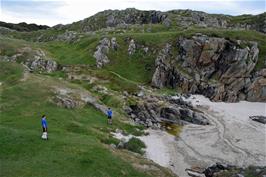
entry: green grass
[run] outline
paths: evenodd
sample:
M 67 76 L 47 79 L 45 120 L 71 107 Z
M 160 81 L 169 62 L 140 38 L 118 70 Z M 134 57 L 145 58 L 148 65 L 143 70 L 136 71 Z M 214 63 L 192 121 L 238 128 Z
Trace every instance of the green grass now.
M 24 47 L 30 46 L 33 45 L 32 43 L 22 40 L 10 38 L 5 37 L 1 36 L 0 37 L 0 55 L 5 56 L 5 55 L 7 56 L 11 56 L 17 53 L 17 49 Z
M 100 98 L 101 103 L 102 102 L 106 105 L 110 107 L 121 108 L 122 108 L 123 105 L 122 101 L 118 99 L 118 97 L 111 95 L 104 94 L 104 96 L 103 94 Z
M 53 94 L 48 87 L 59 81 L 48 76 L 35 75 L 31 74 L 27 81 L 19 82 L 11 82 L 5 77 L 14 75 L 14 80 L 18 80 L 22 76 L 22 72 L 17 64 L 11 63 L 1 63 L 1 69 L 5 68 L 5 72 L 0 73 L 1 82 L 5 83 L 1 89 L 1 116 L 0 135 L 1 133 L 0 148 L 1 174 L 6 177 L 17 176 L 32 176 L 36 177 L 49 176 L 88 176 L 93 177 L 108 176 L 112 177 L 123 176 L 149 176 L 144 173 L 134 169 L 130 163 L 115 155 L 102 143 L 102 139 L 108 137 L 109 133 L 97 130 L 100 128 L 107 128 L 106 117 L 100 112 L 89 106 L 78 109 L 67 109 L 58 107 L 50 101 Z M 41 140 L 40 115 L 47 114 L 49 139 L 50 140 L 46 141 Z M 118 128 L 133 129 L 133 127 L 120 122 L 116 119 L 112 128 Z
M 16 63 L 2 62 L 0 62 L 0 82 L 3 82 L 4 85 L 9 85 L 17 83 L 20 78 L 22 77 L 23 67 L 20 65 Z
M 118 74 L 108 70 L 104 69 L 88 69 L 80 72 L 99 78 L 98 79 L 99 81 L 94 84 L 101 84 L 108 88 L 109 89 L 115 91 L 120 91 L 118 92 L 126 91 L 133 94 L 137 92 L 138 92 L 138 83 L 132 81 L 119 75 Z M 88 87 L 88 84 L 87 87 L 89 88 L 92 86 Z M 86 88 L 86 84 L 85 87 Z
M 145 151 L 141 150 L 147 146 L 139 139 L 134 137 L 132 138 L 125 144 L 125 148 L 133 152 L 139 153 L 140 154 L 144 154 L 144 152 Z
M 93 57 L 93 53 L 95 49 L 98 42 L 98 41 L 95 40 L 98 38 L 93 38 L 87 40 L 76 43 L 53 42 L 49 42 L 45 44 L 44 44 L 43 48 L 47 50 L 52 58 L 53 58 L 59 63 L 63 65 L 76 64 L 84 64 L 95 65 L 95 60 Z

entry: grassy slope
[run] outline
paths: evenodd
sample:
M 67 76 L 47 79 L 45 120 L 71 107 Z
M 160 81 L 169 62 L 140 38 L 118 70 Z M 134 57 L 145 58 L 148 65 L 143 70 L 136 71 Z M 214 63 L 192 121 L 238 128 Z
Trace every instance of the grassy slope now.
M 127 33 L 119 34 L 113 33 L 113 31 L 103 34 L 100 32 L 95 35 L 86 35 L 78 41 L 73 43 L 55 42 L 38 43 L 28 42 L 21 40 L 8 39 L 6 38 L 0 42 L 0 48 L 8 48 L 6 49 L 1 49 L 1 55 L 6 53 L 9 55 L 15 52 L 15 48 L 19 47 L 19 44 L 29 45 L 45 49 L 49 55 L 61 64 L 90 64 L 91 69 L 95 69 L 95 61 L 93 54 L 97 45 L 99 40 L 104 36 L 111 38 L 112 37 L 116 37 L 119 45 L 118 51 L 114 51 L 110 50 L 109 58 L 112 62 L 102 69 L 103 73 L 101 74 L 109 73 L 105 70 L 114 72 L 127 79 L 140 83 L 148 84 L 151 80 L 151 77 L 154 71 L 154 61 L 159 50 L 164 46 L 166 42 L 175 42 L 179 36 L 189 37 L 196 33 L 202 33 L 211 36 L 222 37 L 239 40 L 257 41 L 260 49 L 259 58 L 256 68 L 258 70 L 264 67 L 266 67 L 264 63 L 266 56 L 266 35 L 255 31 L 245 31 L 213 29 L 195 28 L 185 30 L 179 29 L 177 31 L 169 30 L 171 31 L 166 31 L 146 33 L 139 32 L 138 30 L 128 31 Z M 146 54 L 141 50 L 137 50 L 135 54 L 131 56 L 127 55 L 128 42 L 125 41 L 129 38 L 133 38 L 140 45 L 148 46 L 150 51 L 154 50 Z M 51 34 L 55 34 L 51 31 L 48 31 L 46 35 Z M 151 27 L 157 29 L 159 25 L 151 26 Z M 23 38 L 28 40 L 28 36 Z
M 194 29 L 184 30 L 172 32 L 173 31 L 153 33 L 136 33 L 114 34 L 104 35 L 110 38 L 114 36 L 116 37 L 119 45 L 118 51 L 111 51 L 109 54 L 110 63 L 105 67 L 102 70 L 112 71 L 127 79 L 141 83 L 148 83 L 151 81 L 151 77 L 154 71 L 154 61 L 159 50 L 164 46 L 166 42 L 175 42 L 179 36 L 189 37 L 196 33 L 202 33 L 210 36 L 230 38 L 230 39 L 239 40 L 258 41 L 260 51 L 259 56 L 259 60 L 256 67 L 257 70 L 265 67 L 264 63 L 266 56 L 266 35 L 258 32 L 252 31 L 221 30 L 215 29 L 200 29 L 196 28 Z M 92 57 L 101 35 L 96 35 L 94 36 L 90 36 L 84 37 L 81 41 L 74 43 L 60 43 L 50 42 L 45 44 L 44 48 L 49 51 L 52 56 L 61 64 L 90 64 L 94 70 L 95 68 L 95 59 Z M 124 41 L 128 38 L 133 38 L 140 45 L 148 46 L 150 50 L 154 51 L 146 54 L 141 50 L 137 50 L 135 54 L 129 57 L 127 51 L 128 47 L 128 43 Z
M 1 136 L 0 147 L 1 174 L 7 177 L 10 176 L 96 176 L 148 176 L 148 175 L 133 168 L 130 163 L 113 154 L 101 143 L 101 139 L 105 138 L 109 135 L 103 131 L 99 131 L 100 128 L 105 129 L 107 128 L 105 116 L 91 107 L 87 106 L 83 108 L 71 110 L 54 106 L 49 100 L 53 94 L 48 87 L 58 81 L 46 76 L 38 76 L 30 75 L 29 79 L 23 82 L 18 79 L 22 77 L 22 68 L 18 64 L 12 63 L 1 63 L 0 68 L 1 72 L 0 77 L 2 83 L 1 88 L 1 119 L 0 132 Z M 41 130 L 40 125 L 40 117 L 44 112 L 48 118 L 50 140 L 46 141 L 40 139 Z M 125 125 L 117 120 L 113 128 L 118 127 L 130 130 L 132 126 Z
M 98 43 L 99 38 L 97 36 L 93 37 L 88 37 L 82 40 L 77 43 L 73 43 L 53 42 L 48 42 L 44 44 L 43 43 L 43 48 L 47 50 L 51 56 L 52 57 L 58 62 L 61 64 L 84 64 L 95 65 L 95 60 L 93 57 L 93 53 Z

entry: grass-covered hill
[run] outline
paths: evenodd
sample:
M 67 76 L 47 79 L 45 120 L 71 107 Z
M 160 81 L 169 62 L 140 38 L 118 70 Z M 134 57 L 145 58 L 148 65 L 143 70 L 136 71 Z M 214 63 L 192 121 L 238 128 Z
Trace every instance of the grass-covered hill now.
M 132 152 L 142 152 L 139 143 L 133 144 L 131 148 L 122 150 L 112 148 L 110 144 L 119 144 L 118 140 L 113 138 L 110 133 L 118 129 L 122 130 L 127 134 L 142 135 L 145 127 L 137 125 L 133 125 L 123 108 L 139 101 L 135 99 L 142 87 L 148 88 L 154 95 L 171 94 L 178 90 L 170 88 L 157 90 L 150 87 L 152 76 L 155 70 L 155 60 L 166 43 L 175 44 L 179 38 L 189 38 L 199 33 L 204 35 L 223 38 L 234 41 L 257 41 L 259 50 L 259 55 L 255 71 L 258 71 L 266 67 L 266 35 L 260 31 L 266 26 L 259 19 L 265 17 L 265 13 L 257 16 L 241 16 L 235 17 L 220 15 L 212 15 L 201 12 L 187 11 L 171 11 L 167 12 L 145 11 L 139 11 L 135 9 L 128 9 L 124 11 L 104 11 L 82 21 L 67 25 L 59 25 L 52 28 L 30 31 L 17 29 L 6 25 L 0 29 L 0 119 L 1 123 L 0 128 L 1 139 L 0 144 L 0 172 L 2 176 L 41 176 L 86 176 L 90 177 L 147 176 L 175 176 L 169 170 L 159 166 L 139 155 Z M 116 112 L 113 126 L 107 126 L 106 116 L 92 105 L 88 104 L 70 109 L 58 106 L 54 100 L 57 95 L 55 88 L 62 88 L 68 90 L 75 90 L 75 94 L 79 93 L 92 95 L 102 106 L 111 107 Z M 108 57 L 111 61 L 101 69 L 97 68 L 94 54 L 100 41 L 105 37 L 109 39 L 116 38 L 118 50 L 109 50 Z M 52 60 L 58 64 L 58 69 L 51 72 L 32 70 L 25 66 L 28 60 Z M 41 135 L 40 118 L 43 113 L 47 115 L 49 130 L 49 141 L 41 141 Z M 133 55 L 128 55 L 128 47 L 131 39 L 135 41 L 137 48 Z M 230 24 L 251 24 L 252 28 L 246 29 L 245 25 L 240 28 L 236 25 L 221 26 L 221 20 L 225 20 Z M 133 15 L 128 19 L 124 17 L 128 13 Z M 143 51 L 144 47 L 148 47 L 148 52 Z
M 27 31 L 27 32 L 40 30 L 43 29 L 47 29 L 50 27 L 46 25 L 39 25 L 35 24 L 31 23 L 33 24 L 28 24 L 24 22 L 22 23 L 15 24 L 11 23 L 8 23 L 0 21 L 0 25 L 1 27 L 5 27 L 13 30 L 20 31 Z
M 98 111 L 93 107 L 89 105 L 82 108 L 72 109 L 61 108 L 55 105 L 51 100 L 54 96 L 51 87 L 56 86 L 79 89 L 79 85 L 66 82 L 55 77 L 44 75 L 27 73 L 23 74 L 24 69 L 20 64 L 14 63 L 1 62 L 0 68 L 1 72 L 0 76 L 1 82 L 1 123 L 0 130 L 1 138 L 0 145 L 1 175 L 6 176 L 35 176 L 88 176 L 92 177 L 105 176 L 115 177 L 120 176 L 174 176 L 169 171 L 146 160 L 142 157 L 125 151 L 117 150 L 111 148 L 105 144 L 117 143 L 117 141 L 108 134 L 118 128 L 130 134 L 142 129 L 142 127 L 129 125 L 123 117 L 117 116 L 112 126 L 108 126 L 105 115 Z M 49 141 L 42 141 L 40 138 L 41 133 L 40 122 L 40 116 L 46 113 L 49 126 Z M 142 164 L 147 167 L 144 170 Z

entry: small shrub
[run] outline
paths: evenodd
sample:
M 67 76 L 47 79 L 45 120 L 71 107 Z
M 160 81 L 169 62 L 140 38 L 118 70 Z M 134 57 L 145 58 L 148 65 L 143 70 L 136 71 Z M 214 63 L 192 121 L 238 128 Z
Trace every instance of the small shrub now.
M 144 154 L 144 151 L 141 149 L 146 148 L 146 146 L 142 141 L 137 138 L 134 137 L 132 138 L 125 144 L 125 148 L 130 151 L 135 152 L 140 154 Z
M 111 137 L 107 137 L 109 138 L 102 138 L 100 141 L 105 144 L 109 144 L 107 145 L 113 144 L 118 145 L 119 144 L 119 140 L 115 138 Z

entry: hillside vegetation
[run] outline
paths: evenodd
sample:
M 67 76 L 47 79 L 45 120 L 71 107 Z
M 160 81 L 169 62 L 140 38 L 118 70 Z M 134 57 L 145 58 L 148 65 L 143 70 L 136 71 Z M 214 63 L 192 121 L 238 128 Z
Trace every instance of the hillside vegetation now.
M 126 155 L 118 154 L 103 144 L 109 137 L 108 132 L 120 128 L 130 133 L 135 129 L 133 127 L 121 122 L 120 118 L 116 118 L 113 126 L 108 127 L 105 116 L 91 106 L 86 106 L 83 108 L 71 110 L 55 106 L 51 101 L 53 94 L 50 87 L 57 85 L 68 87 L 77 87 L 77 85 L 72 85 L 48 76 L 29 74 L 26 80 L 22 81 L 23 75 L 23 69 L 19 64 L 1 62 L 1 73 L 0 77 L 1 81 L 1 126 L 0 130 L 2 136 L 0 144 L 1 148 L 1 166 L 1 173 L 5 176 L 106 176 L 154 176 L 156 172 L 152 171 L 145 172 L 140 169 L 132 167 L 132 163 L 140 163 L 152 165 L 141 158 L 134 158 L 130 161 L 126 160 Z M 49 127 L 48 131 L 50 136 L 48 141 L 40 141 L 40 116 L 45 113 L 48 119 Z M 173 176 L 165 170 L 160 169 L 162 176 Z
M 58 25 L 50 28 L 36 25 L 0 23 L 0 99 L 1 119 L 0 132 L 1 136 L 0 147 L 1 174 L 6 177 L 17 176 L 83 176 L 98 177 L 139 176 L 143 177 L 154 176 L 162 177 L 175 176 L 169 169 L 159 166 L 143 157 L 145 145 L 139 139 L 135 138 L 128 142 L 123 150 L 114 148 L 121 142 L 112 136 L 112 132 L 121 131 L 125 134 L 143 135 L 146 127 L 161 126 L 170 133 L 177 136 L 181 132 L 182 126 L 165 122 L 138 120 L 140 124 L 131 122 L 144 115 L 145 119 L 154 114 L 164 114 L 169 117 L 176 113 L 170 109 L 175 103 L 170 102 L 168 96 L 182 93 L 182 89 L 169 86 L 159 89 L 151 87 L 154 73 L 158 67 L 156 60 L 164 50 L 173 62 L 180 53 L 177 43 L 183 39 L 191 39 L 195 36 L 205 36 L 223 39 L 235 45 L 237 50 L 246 49 L 250 51 L 252 41 L 257 42 L 259 51 L 258 58 L 251 73 L 252 75 L 266 68 L 266 37 L 264 29 L 265 25 L 260 19 L 265 17 L 265 13 L 256 16 L 246 15 L 236 17 L 186 10 L 164 12 L 152 11 L 141 11 L 134 9 L 128 9 L 124 11 L 104 11 L 81 21 L 66 25 Z M 40 119 L 43 114 L 47 114 L 49 141 L 42 141 Z M 107 57 L 109 61 L 100 68 L 97 64 L 95 53 L 101 45 Z M 101 109 L 111 107 L 115 113 L 113 126 L 107 125 L 106 116 Z M 179 63 L 174 63 L 174 68 L 183 75 L 190 79 L 194 77 Z M 115 38 L 117 46 L 114 50 L 109 44 L 107 49 L 101 43 L 104 38 L 110 41 Z M 180 107 L 192 115 L 201 114 L 183 103 Z M 79 98 L 83 95 L 87 95 L 96 100 L 84 103 Z M 70 105 L 62 105 L 55 100 L 59 98 L 65 101 L 71 98 Z M 196 124 L 208 124 L 207 120 L 199 116 Z M 219 80 L 215 74 L 208 82 L 215 85 Z M 72 91 L 66 98 L 61 98 L 60 89 L 64 92 Z M 187 115 L 182 117 L 185 121 L 194 123 L 194 119 Z M 130 55 L 129 46 L 132 40 L 136 46 Z M 166 44 L 170 44 L 173 48 L 170 52 L 166 52 Z M 181 116 L 177 114 L 172 116 L 179 121 Z M 125 14 L 132 14 L 129 19 Z

